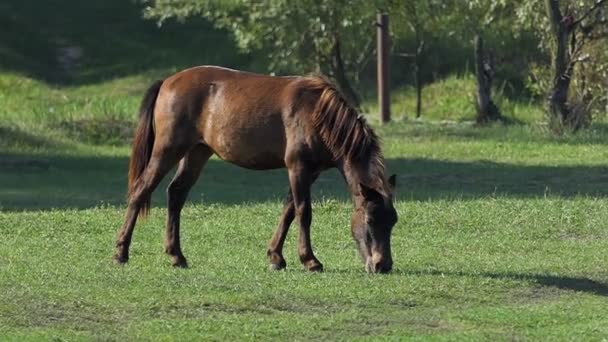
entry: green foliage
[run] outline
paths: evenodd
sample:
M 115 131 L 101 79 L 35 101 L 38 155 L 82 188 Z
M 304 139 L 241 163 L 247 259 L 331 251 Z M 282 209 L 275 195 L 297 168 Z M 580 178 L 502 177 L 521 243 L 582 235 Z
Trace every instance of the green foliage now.
M 14 0 L 2 0 L 0 4 L 0 22 L 4 23 L 0 34 L 0 70 L 23 74 L 52 85 L 64 86 L 95 83 L 119 77 L 138 76 L 153 73 L 157 75 L 167 74 L 186 67 L 203 64 L 221 64 L 227 66 L 246 68 L 255 67 L 251 56 L 240 54 L 236 50 L 228 32 L 214 29 L 210 23 L 200 18 L 193 18 L 186 23 L 179 24 L 174 21 L 167 21 L 161 30 L 154 22 L 141 18 L 142 5 L 132 0 L 81 1 L 77 0 L 46 1 L 36 2 Z M 1 88 L 0 95 L 7 90 Z
M 429 34 L 436 30 L 441 26 L 440 21 L 444 19 L 441 15 L 445 12 L 449 11 L 448 3 L 444 1 L 433 0 L 429 1 L 415 0 L 404 2 L 391 2 L 386 11 L 390 14 L 391 22 L 391 34 L 398 39 L 412 34 L 416 35 L 416 32 L 422 36 Z
M 608 86 L 605 80 L 606 70 L 608 70 L 608 56 L 605 47 L 608 42 L 608 9 L 604 3 L 604 8 L 594 12 L 580 23 L 584 30 L 576 33 L 577 41 L 587 41 L 582 50 L 574 58 L 581 59 L 578 63 L 572 80 L 573 102 L 586 102 L 585 105 L 592 105 L 591 109 L 596 114 L 603 111 L 608 102 Z M 516 10 L 518 26 L 530 30 L 539 37 L 539 47 L 547 53 L 555 54 L 555 43 L 544 5 L 544 1 L 523 1 L 517 5 Z M 550 64 L 535 64 L 528 79 L 528 86 L 536 95 L 545 95 L 551 84 L 553 76 L 549 70 Z M 562 14 L 566 16 L 571 16 L 575 20 L 580 20 L 599 0 L 569 0 L 560 2 Z M 589 103 L 585 98 L 593 98 L 593 103 Z
M 210 20 L 218 27 L 230 31 L 238 45 L 245 52 L 261 50 L 268 56 L 269 71 L 277 73 L 307 73 L 319 68 L 331 74 L 332 51 L 336 38 L 340 39 L 343 57 L 350 75 L 355 79 L 358 73 L 368 60 L 374 40 L 374 21 L 377 4 L 373 1 L 358 0 L 353 2 L 344 0 L 327 2 L 320 2 L 312 0 L 294 1 L 281 0 L 255 1 L 193 1 L 181 3 L 168 0 L 158 0 L 150 3 L 145 10 L 145 17 L 157 19 L 161 23 L 172 17 L 183 19 L 191 16 L 200 15 Z

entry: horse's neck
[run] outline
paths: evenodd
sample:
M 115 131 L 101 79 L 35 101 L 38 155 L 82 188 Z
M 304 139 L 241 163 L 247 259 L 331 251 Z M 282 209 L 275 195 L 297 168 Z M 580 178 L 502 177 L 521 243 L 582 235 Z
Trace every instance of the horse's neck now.
M 369 165 L 362 165 L 358 163 L 355 163 L 349 160 L 343 160 L 338 167 L 340 171 L 343 175 L 351 193 L 353 197 L 359 193 L 359 185 L 362 183 L 369 184 L 369 180 L 370 176 L 367 174 L 367 170 L 369 170 Z
M 343 175 L 348 185 L 354 202 L 360 197 L 361 185 L 362 184 L 379 192 L 382 194 L 386 195 L 385 188 L 384 162 L 381 155 L 376 155 L 367 158 L 363 158 L 359 161 L 353 161 L 347 158 L 341 160 L 338 167 Z

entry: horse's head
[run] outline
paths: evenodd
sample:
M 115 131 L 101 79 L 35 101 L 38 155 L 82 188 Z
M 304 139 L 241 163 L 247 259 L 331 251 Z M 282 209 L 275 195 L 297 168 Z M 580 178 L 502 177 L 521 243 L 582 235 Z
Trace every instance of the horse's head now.
M 357 244 L 363 261 L 368 272 L 380 273 L 387 273 L 391 271 L 393 262 L 392 260 L 390 240 L 392 229 L 397 221 L 397 213 L 393 205 L 393 191 L 395 186 L 396 176 L 394 175 L 388 179 L 388 186 L 383 186 L 382 189 L 375 189 L 364 184 L 358 184 L 359 191 L 355 196 L 355 209 L 352 215 L 351 222 L 352 234 Z

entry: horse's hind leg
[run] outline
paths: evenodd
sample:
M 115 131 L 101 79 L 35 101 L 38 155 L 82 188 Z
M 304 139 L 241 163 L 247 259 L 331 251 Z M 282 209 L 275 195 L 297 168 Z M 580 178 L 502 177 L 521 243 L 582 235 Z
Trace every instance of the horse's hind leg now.
M 166 228 L 165 251 L 170 257 L 172 265 L 180 267 L 187 267 L 187 262 L 181 250 L 180 239 L 180 214 L 190 190 L 197 180 L 204 165 L 213 153 L 207 146 L 200 144 L 189 151 L 186 155 L 180 162 L 176 174 L 167 189 L 168 205 L 168 212 Z
M 279 224 L 269 244 L 267 253 L 270 263 L 270 270 L 279 270 L 284 269 L 287 265 L 282 253 L 284 242 L 291 224 L 295 217 L 295 210 L 292 192 L 290 187 L 284 206 L 281 218 L 280 219 Z
M 284 269 L 287 265 L 282 253 L 284 242 L 291 224 L 295 217 L 295 207 L 291 187 L 289 187 L 282 214 L 277 228 L 273 235 L 268 248 L 267 253 L 270 263 L 270 270 L 279 270 Z M 311 185 L 319 175 L 319 172 L 313 175 Z
M 116 263 L 123 264 L 127 262 L 129 257 L 129 248 L 133 232 L 139 212 L 145 199 L 148 198 L 168 171 L 176 164 L 184 153 L 172 148 L 159 148 L 155 144 L 151 158 L 146 168 L 136 183 L 132 193 L 129 197 L 125 220 L 123 225 L 118 234 L 116 245 L 116 251 L 113 258 Z

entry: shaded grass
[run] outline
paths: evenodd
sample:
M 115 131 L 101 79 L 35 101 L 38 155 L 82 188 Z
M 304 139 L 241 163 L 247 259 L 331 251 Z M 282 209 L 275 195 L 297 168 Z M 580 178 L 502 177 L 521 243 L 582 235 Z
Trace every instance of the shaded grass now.
M 558 197 L 569 198 L 579 196 L 608 197 L 608 168 L 602 165 L 568 166 L 523 165 L 485 161 L 456 161 L 421 158 L 393 158 L 386 160 L 390 172 L 398 173 L 400 199 L 410 201 L 433 201 L 443 199 L 473 199 L 503 197 L 524 198 Z M 3 190 L 0 194 L 0 210 L 29 210 L 59 208 L 89 208 L 100 204 L 121 205 L 124 201 L 128 159 L 122 156 L 91 157 L 71 156 L 0 155 L 0 185 Z M 206 167 L 201 180 L 193 189 L 190 198 L 194 203 L 205 204 L 209 203 L 236 204 L 276 201 L 282 200 L 287 191 L 287 176 L 284 170 L 270 171 L 247 171 L 213 158 Z M 332 171 L 322 175 L 314 188 L 315 199 L 348 200 L 346 188 L 338 172 Z M 171 177 L 167 176 L 155 194 L 153 204 L 157 206 L 165 206 L 165 188 Z M 247 196 L 243 196 L 243 189 L 251 189 Z
M 64 133 L 70 139 L 89 144 L 124 145 L 130 143 L 134 133 L 133 123 L 132 120 L 110 118 L 99 119 L 82 119 L 67 121 L 63 121 L 58 124 L 56 128 Z
M 407 125 L 394 123 L 379 128 L 387 158 L 388 172 L 398 174 L 400 199 L 410 201 L 432 201 L 442 199 L 477 199 L 503 197 L 520 198 L 558 197 L 571 198 L 581 195 L 606 198 L 608 186 L 608 170 L 605 165 L 606 153 L 604 146 L 606 130 L 601 124 L 596 129 L 576 136 L 556 138 L 532 126 L 498 126 L 480 129 L 467 124 L 446 124 L 420 123 Z M 78 142 L 65 137 L 57 141 L 13 129 L 2 131 L 1 145 L 6 152 L 0 155 L 0 209 L 5 210 L 30 210 L 56 208 L 89 208 L 101 204 L 120 205 L 124 203 L 129 148 L 125 146 L 91 145 L 83 144 L 92 137 L 78 136 Z M 287 178 L 284 170 L 269 171 L 248 171 L 213 158 L 207 165 L 197 186 L 192 190 L 190 198 L 195 203 L 239 204 L 282 200 L 287 190 Z M 335 171 L 323 175 L 314 187 L 315 198 L 345 201 L 348 197 L 341 178 Z M 171 176 L 167 176 L 155 194 L 153 204 L 157 206 L 165 206 L 164 189 Z

